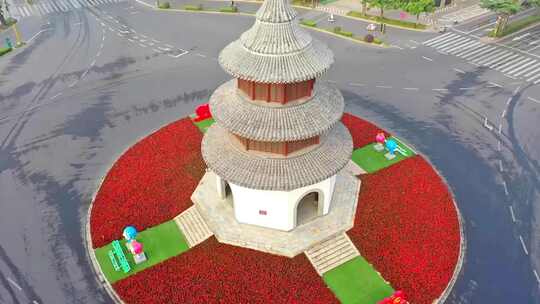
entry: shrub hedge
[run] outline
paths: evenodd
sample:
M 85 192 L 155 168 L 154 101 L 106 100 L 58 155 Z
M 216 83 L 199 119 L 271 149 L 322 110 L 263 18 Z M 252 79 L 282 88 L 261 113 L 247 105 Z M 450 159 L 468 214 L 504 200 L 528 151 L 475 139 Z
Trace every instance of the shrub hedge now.
M 11 51 L 13 49 L 11 48 L 0 48 L 0 56 L 1 56 Z
M 202 5 L 200 4 L 196 5 L 184 5 L 184 7 L 183 7 L 185 10 L 200 11 L 202 10 Z

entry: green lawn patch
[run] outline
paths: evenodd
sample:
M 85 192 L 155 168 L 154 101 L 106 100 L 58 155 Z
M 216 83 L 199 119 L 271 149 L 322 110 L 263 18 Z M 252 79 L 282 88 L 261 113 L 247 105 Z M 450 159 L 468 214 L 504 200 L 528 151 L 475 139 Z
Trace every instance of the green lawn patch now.
M 193 114 L 189 116 L 191 118 L 193 123 L 197 126 L 202 133 L 205 133 L 206 131 L 215 121 L 213 118 L 209 118 L 201 121 L 196 122 L 193 120 L 196 116 L 197 115 Z
M 187 251 L 189 247 L 184 236 L 173 220 L 172 220 L 145 230 L 139 233 L 136 240 L 142 243 L 147 259 L 148 260 L 140 264 L 135 264 L 133 257 L 125 246 L 126 242 L 124 239 L 120 241 L 123 251 L 132 270 L 128 273 L 124 273 L 121 271 L 115 271 L 107 252 L 113 249 L 112 243 L 102 247 L 95 249 L 95 254 L 102 271 L 107 279 L 111 284 L 115 282 L 159 263 L 165 260 Z
M 165 3 L 160 3 L 158 7 L 161 9 L 170 9 L 170 3 L 168 2 L 163 2 Z
M 203 10 L 203 9 L 202 5 L 198 4 L 200 5 L 185 5 L 183 6 L 184 10 L 199 11 Z
M 531 25 L 540 21 L 540 14 L 536 15 L 533 15 L 508 23 L 504 29 L 504 30 L 499 33 L 496 37 L 503 37 L 505 36 L 516 32 Z M 495 37 L 494 30 L 493 30 L 487 35 L 490 37 Z
M 323 278 L 328 287 L 332 290 L 341 303 L 346 304 L 358 304 L 377 303 L 387 297 L 391 296 L 394 291 L 391 285 L 385 281 L 375 269 L 363 257 L 359 256 L 323 274 Z
M 303 25 L 311 27 L 315 27 L 317 26 L 317 22 L 313 20 L 309 19 L 302 19 L 301 18 L 300 23 Z
M 11 50 L 12 52 L 12 48 L 7 48 L 3 47 L 1 48 L 0 49 L 0 56 L 4 55 L 10 52 Z
M 375 143 L 370 144 L 361 148 L 354 150 L 352 156 L 352 160 L 363 169 L 368 173 L 372 173 L 392 165 L 412 156 L 416 155 L 412 150 L 398 139 L 394 137 L 389 138 L 396 140 L 399 146 L 405 151 L 407 156 L 405 156 L 398 152 L 395 153 L 396 157 L 391 160 L 386 159 L 384 155 L 388 152 L 386 151 L 377 152 L 374 148 Z
M 238 8 L 235 6 L 224 6 L 226 7 L 222 7 L 218 10 L 221 12 L 230 13 L 234 13 L 238 12 Z
M 365 15 L 360 12 L 356 11 L 351 11 L 347 13 L 347 15 L 352 17 L 373 21 L 379 23 L 384 23 L 386 24 L 399 26 L 407 28 L 418 29 L 426 29 L 427 26 L 421 23 L 417 24 L 413 22 L 403 20 L 391 19 L 385 17 L 381 18 L 380 16 L 376 16 L 367 14 Z

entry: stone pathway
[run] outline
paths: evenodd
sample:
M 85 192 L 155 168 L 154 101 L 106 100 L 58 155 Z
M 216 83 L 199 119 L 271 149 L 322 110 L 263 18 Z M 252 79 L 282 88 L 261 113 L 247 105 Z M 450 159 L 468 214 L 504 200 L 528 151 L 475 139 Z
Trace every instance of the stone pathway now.
M 337 267 L 354 258 L 360 255 L 357 249 L 345 232 L 341 232 L 330 238 L 312 247 L 305 251 L 307 257 L 314 267 L 319 275 L 321 276 L 326 272 Z
M 208 227 L 198 211 L 194 205 L 183 212 L 178 216 L 174 219 L 179 228 L 183 233 L 186 238 L 190 248 L 195 246 L 199 244 L 213 235 L 212 231 Z

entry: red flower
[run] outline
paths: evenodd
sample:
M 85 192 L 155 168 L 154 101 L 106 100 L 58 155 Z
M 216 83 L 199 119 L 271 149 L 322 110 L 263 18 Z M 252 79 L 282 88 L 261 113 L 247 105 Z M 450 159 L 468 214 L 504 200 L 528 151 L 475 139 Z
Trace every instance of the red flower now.
M 200 153 L 201 134 L 188 117 L 171 124 L 150 135 L 126 151 L 114 165 L 105 178 L 93 203 L 90 224 L 93 248 L 98 248 L 122 237 L 122 231 L 125 226 L 134 225 L 140 230 L 156 225 L 173 218 L 192 205 L 190 197 L 204 173 L 205 166 Z
M 405 291 L 408 300 L 415 304 L 430 303 L 441 295 L 451 278 L 458 258 L 460 242 L 459 224 L 452 198 L 444 182 L 427 162 L 418 155 L 373 174 L 362 176 L 362 183 L 354 228 L 347 232 L 362 254 L 394 287 Z

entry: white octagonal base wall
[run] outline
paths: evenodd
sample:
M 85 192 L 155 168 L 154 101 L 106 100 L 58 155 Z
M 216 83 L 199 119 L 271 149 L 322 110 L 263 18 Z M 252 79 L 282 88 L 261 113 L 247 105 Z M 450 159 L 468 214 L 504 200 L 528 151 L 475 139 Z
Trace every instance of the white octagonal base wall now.
M 311 192 L 318 192 L 323 204 L 318 215 L 326 215 L 330 209 L 330 204 L 334 190 L 336 179 L 336 175 L 315 184 L 290 191 L 280 191 L 260 190 L 243 187 L 230 183 L 229 185 L 232 193 L 234 213 L 237 221 L 241 223 L 254 225 L 281 230 L 288 231 L 295 228 L 297 206 L 301 199 L 307 194 Z M 225 197 L 225 192 L 226 182 L 218 177 L 217 183 L 218 193 L 221 197 Z

